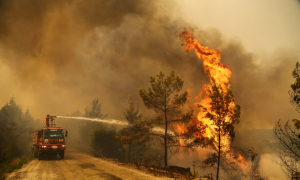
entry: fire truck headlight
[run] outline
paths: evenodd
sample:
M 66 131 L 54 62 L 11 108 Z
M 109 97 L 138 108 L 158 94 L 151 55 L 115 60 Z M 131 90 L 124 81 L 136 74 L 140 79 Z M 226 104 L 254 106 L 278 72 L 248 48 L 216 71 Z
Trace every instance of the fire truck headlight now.
M 42 148 L 47 148 L 47 146 L 42 146 Z
M 62 145 L 62 147 L 66 147 L 66 145 Z

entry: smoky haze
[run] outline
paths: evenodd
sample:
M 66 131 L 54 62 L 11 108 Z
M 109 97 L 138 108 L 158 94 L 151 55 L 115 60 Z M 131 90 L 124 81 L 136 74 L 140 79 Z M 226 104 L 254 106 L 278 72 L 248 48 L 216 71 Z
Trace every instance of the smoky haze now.
M 138 94 L 138 88 L 149 88 L 149 77 L 154 75 L 161 71 L 168 75 L 172 69 L 184 80 L 184 89 L 192 88 L 191 97 L 195 97 L 201 88 L 201 84 L 210 82 L 203 70 L 202 60 L 198 59 L 193 51 L 185 54 L 178 35 L 183 28 L 193 26 L 173 15 L 177 6 L 171 1 L 147 0 L 125 1 L 111 1 L 97 0 L 81 1 L 77 0 L 61 1 L 33 1 L 0 1 L 0 35 L 1 93 L 0 101 L 3 105 L 13 95 L 22 106 L 29 109 L 35 118 L 44 119 L 47 114 L 54 115 L 67 115 L 78 109 L 83 112 L 84 108 L 89 106 L 94 98 L 98 98 L 102 106 L 102 112 L 108 114 L 108 118 L 124 120 L 123 112 L 127 104 L 127 99 L 130 94 L 133 100 L 138 101 L 144 117 L 152 115 L 143 105 L 142 101 Z M 287 93 L 292 82 L 291 72 L 296 62 L 300 58 L 287 50 L 280 50 L 275 54 L 264 57 L 258 57 L 253 53 L 248 52 L 239 40 L 225 40 L 222 34 L 216 29 L 203 30 L 197 27 L 194 32 L 200 43 L 211 48 L 218 49 L 222 52 L 221 62 L 228 65 L 232 71 L 231 86 L 236 99 L 236 103 L 242 106 L 241 122 L 237 129 L 251 129 L 272 128 L 277 118 L 290 119 L 296 117 L 297 113 L 289 103 L 289 97 Z M 265 58 L 267 63 L 261 64 L 256 62 L 258 58 Z

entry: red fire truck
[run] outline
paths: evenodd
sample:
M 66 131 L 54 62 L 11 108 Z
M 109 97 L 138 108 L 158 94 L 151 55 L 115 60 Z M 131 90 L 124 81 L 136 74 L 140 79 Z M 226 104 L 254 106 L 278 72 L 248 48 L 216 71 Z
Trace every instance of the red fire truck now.
M 63 159 L 66 148 L 65 137 L 67 137 L 67 130 L 65 130 L 59 127 L 56 127 L 55 120 L 56 116 L 53 116 L 47 115 L 46 122 L 46 126 L 43 128 L 39 129 L 32 133 L 32 152 L 35 158 L 37 158 L 40 160 L 45 156 L 53 156 L 53 157 L 57 156 L 58 153 L 60 157 L 62 159 Z M 50 120 L 50 125 L 49 123 Z

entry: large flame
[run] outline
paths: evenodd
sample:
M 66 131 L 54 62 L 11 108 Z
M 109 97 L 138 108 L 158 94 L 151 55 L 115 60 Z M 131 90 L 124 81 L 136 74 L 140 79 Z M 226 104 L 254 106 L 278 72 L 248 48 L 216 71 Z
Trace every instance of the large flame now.
M 186 29 L 179 35 L 183 42 L 182 45 L 185 45 L 185 51 L 187 52 L 192 49 L 194 49 L 197 56 L 203 60 L 203 64 L 204 70 L 208 77 L 213 78 L 217 84 L 221 85 L 223 89 L 230 87 L 229 80 L 232 74 L 232 73 L 228 66 L 221 63 L 221 54 L 219 50 L 211 49 L 205 46 L 201 46 L 197 39 L 195 39 L 191 33 Z M 215 138 L 214 145 L 217 150 L 218 139 L 216 135 L 217 134 L 216 129 L 217 127 L 213 124 L 211 120 L 205 117 L 205 113 L 200 111 L 197 116 L 198 120 L 203 122 L 202 123 L 207 126 L 205 135 L 209 138 Z M 211 89 L 211 84 L 206 84 L 205 86 L 204 84 L 200 93 L 196 99 L 198 100 L 197 104 L 199 104 L 206 109 L 212 113 L 210 109 L 211 97 L 210 99 L 208 89 Z M 221 144 L 223 152 L 228 152 L 230 149 L 230 140 L 229 136 L 221 137 Z M 225 117 L 225 121 L 230 122 L 232 121 L 229 117 Z M 234 108 L 235 104 L 233 102 L 230 106 L 230 108 Z

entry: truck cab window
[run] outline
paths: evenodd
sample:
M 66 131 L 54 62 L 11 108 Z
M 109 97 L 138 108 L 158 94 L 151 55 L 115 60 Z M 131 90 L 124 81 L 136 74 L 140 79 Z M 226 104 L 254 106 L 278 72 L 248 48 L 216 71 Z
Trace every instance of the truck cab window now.
M 64 138 L 64 133 L 62 129 L 48 129 L 44 130 L 44 138 L 47 139 L 53 139 Z

